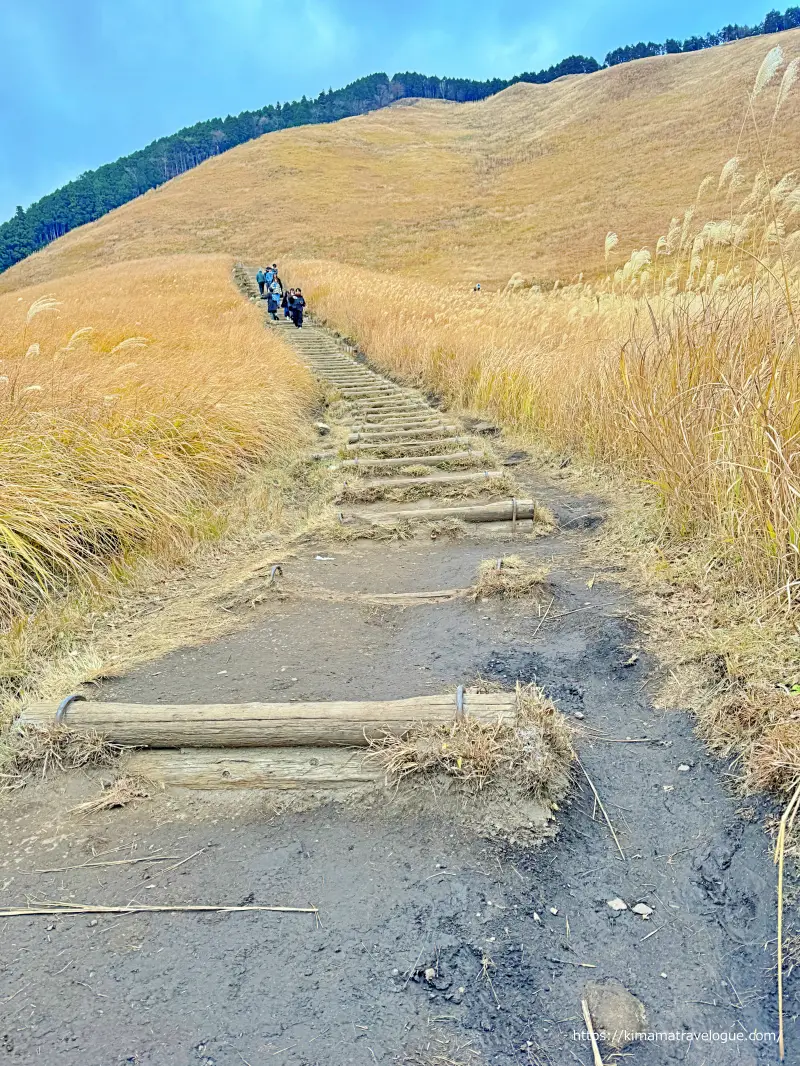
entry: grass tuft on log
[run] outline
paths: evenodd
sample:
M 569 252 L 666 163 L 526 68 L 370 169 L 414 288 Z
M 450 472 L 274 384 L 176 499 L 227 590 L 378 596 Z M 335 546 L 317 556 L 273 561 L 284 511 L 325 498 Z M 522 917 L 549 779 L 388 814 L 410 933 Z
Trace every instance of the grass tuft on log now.
M 561 800 L 569 787 L 574 754 L 571 741 L 572 731 L 563 716 L 537 686 L 517 686 L 517 718 L 513 725 L 499 723 L 481 723 L 467 717 L 446 725 L 419 725 L 402 737 L 391 735 L 371 743 L 367 757 L 377 760 L 389 777 L 399 783 L 420 775 L 444 775 L 455 780 L 470 790 L 478 792 L 502 780 L 520 786 L 524 793 L 552 805 Z

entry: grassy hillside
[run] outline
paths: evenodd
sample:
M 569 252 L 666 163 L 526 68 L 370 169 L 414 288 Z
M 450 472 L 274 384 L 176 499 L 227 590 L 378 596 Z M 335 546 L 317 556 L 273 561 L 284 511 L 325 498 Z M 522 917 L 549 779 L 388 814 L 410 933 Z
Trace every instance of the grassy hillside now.
M 713 665 L 714 679 L 686 687 L 675 702 L 696 702 L 709 737 L 721 752 L 743 752 L 752 781 L 784 787 L 800 780 L 800 672 L 795 621 L 800 592 L 800 183 L 791 173 L 800 148 L 800 30 L 697 52 L 651 58 L 544 85 L 520 84 L 480 103 L 415 102 L 329 125 L 277 132 L 233 150 L 58 241 L 0 277 L 0 312 L 19 315 L 35 296 L 68 291 L 86 305 L 70 325 L 97 325 L 92 308 L 132 318 L 132 336 L 147 315 L 171 333 L 154 370 L 168 417 L 157 426 L 188 426 L 188 511 L 230 480 L 247 456 L 270 454 L 284 424 L 282 409 L 262 408 L 278 429 L 271 437 L 258 417 L 263 371 L 256 309 L 240 307 L 251 355 L 239 365 L 239 344 L 214 309 L 236 300 L 217 255 L 256 261 L 279 259 L 331 325 L 363 341 L 373 357 L 403 376 L 423 380 L 461 405 L 489 412 L 522 434 L 605 464 L 655 492 L 660 537 L 654 551 L 670 597 L 678 586 L 692 592 L 678 607 L 692 662 Z M 11 449 L 33 447 L 17 496 L 27 528 L 61 538 L 70 521 L 49 528 L 46 507 L 29 507 L 24 485 L 49 480 L 42 449 L 64 456 L 64 478 L 81 469 L 39 411 L 28 417 L 26 406 L 12 426 Z M 287 407 L 302 405 L 304 378 L 271 346 L 263 358 L 286 389 Z M 113 443 L 103 459 L 100 494 L 121 506 Z M 10 348 L 19 375 L 30 374 L 29 338 L 20 322 Z M 104 441 L 107 410 L 95 400 L 82 420 Z M 180 338 L 191 333 L 197 317 L 206 323 L 186 366 Z M 212 353 L 213 390 L 196 373 L 206 344 Z M 219 465 L 205 463 L 205 449 L 224 434 Z M 55 378 L 60 365 L 56 338 L 44 345 Z M 88 354 L 80 375 L 111 365 Z M 59 392 L 56 417 L 74 394 L 75 383 Z M 515 273 L 543 285 L 505 287 Z M 148 428 L 134 402 L 134 436 Z M 25 558 L 18 569 L 22 591 L 31 580 Z M 200 383 L 172 397 L 176 379 Z M 115 396 L 111 380 L 95 392 Z M 80 454 L 80 435 L 68 444 Z
M 581 271 L 592 274 L 604 269 L 603 240 L 610 229 L 621 235 L 611 262 L 623 262 L 634 248 L 655 242 L 672 215 L 694 200 L 699 183 L 735 153 L 747 156 L 754 148 L 752 128 L 743 121 L 751 81 L 768 47 L 779 42 L 790 57 L 800 51 L 800 31 L 796 30 L 697 52 L 646 59 L 544 85 L 519 84 L 484 101 L 462 105 L 433 100 L 397 104 L 389 109 L 330 125 L 306 127 L 271 134 L 219 156 L 90 225 L 74 231 L 0 277 L 0 292 L 105 263 L 173 253 L 224 253 L 250 260 L 278 256 L 326 258 L 451 283 L 504 283 L 515 272 L 539 280 L 568 280 Z M 787 101 L 780 137 L 772 146 L 775 169 L 782 172 L 794 163 L 800 143 L 800 104 L 794 95 Z M 712 214 L 720 209 L 712 188 L 701 199 L 700 210 Z M 758 103 L 765 122 L 771 104 L 765 100 Z

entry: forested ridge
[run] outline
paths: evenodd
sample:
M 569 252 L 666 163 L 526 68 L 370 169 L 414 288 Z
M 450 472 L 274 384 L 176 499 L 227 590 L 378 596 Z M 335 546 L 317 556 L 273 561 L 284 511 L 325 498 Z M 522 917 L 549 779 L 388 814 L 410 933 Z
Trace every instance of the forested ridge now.
M 662 43 L 643 42 L 614 49 L 606 55 L 603 66 L 593 58 L 575 54 L 539 72 L 525 72 L 510 79 L 475 80 L 421 75 L 413 72 L 397 73 L 391 78 L 381 72 L 357 80 L 343 88 L 322 93 L 316 98 L 277 104 L 231 116 L 204 121 L 157 140 L 141 150 L 88 172 L 24 209 L 18 206 L 15 215 L 0 227 L 0 273 L 74 228 L 96 219 L 217 154 L 269 132 L 314 123 L 332 122 L 380 108 L 404 98 L 437 98 L 460 102 L 484 99 L 518 82 L 548 83 L 566 75 L 590 73 L 631 60 L 668 53 L 691 52 L 752 36 L 800 27 L 800 7 L 790 7 L 783 14 L 774 9 L 756 26 L 729 25 L 716 32 L 680 42 L 672 38 Z

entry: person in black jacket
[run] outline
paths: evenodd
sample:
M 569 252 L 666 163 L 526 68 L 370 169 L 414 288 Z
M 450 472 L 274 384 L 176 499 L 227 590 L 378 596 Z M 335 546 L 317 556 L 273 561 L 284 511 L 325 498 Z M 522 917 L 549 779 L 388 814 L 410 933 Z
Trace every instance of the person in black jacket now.
M 301 328 L 303 324 L 304 310 L 306 302 L 302 294 L 302 290 L 298 288 L 294 291 L 294 295 L 291 302 L 292 319 L 294 324 L 297 328 Z

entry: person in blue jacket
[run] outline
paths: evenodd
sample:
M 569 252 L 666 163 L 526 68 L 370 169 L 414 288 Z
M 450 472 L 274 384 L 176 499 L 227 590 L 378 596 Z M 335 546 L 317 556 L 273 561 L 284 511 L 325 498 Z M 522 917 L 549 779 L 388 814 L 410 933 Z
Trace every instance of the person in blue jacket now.
M 268 288 L 268 311 L 274 321 L 278 321 L 278 309 L 280 305 L 283 292 L 282 285 L 278 277 L 274 276 Z
M 302 290 L 298 288 L 294 291 L 294 295 L 291 303 L 292 319 L 296 328 L 301 328 L 303 324 L 304 310 L 306 302 L 302 294 Z
M 262 297 L 264 296 L 265 282 L 265 272 L 263 268 L 259 268 L 256 274 L 256 280 L 259 290 L 259 292 Z

